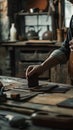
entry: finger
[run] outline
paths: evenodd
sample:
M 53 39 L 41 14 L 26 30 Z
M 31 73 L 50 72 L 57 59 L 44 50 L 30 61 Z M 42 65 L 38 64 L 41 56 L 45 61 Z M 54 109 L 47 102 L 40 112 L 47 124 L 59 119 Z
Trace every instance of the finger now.
M 35 73 L 37 71 L 35 70 L 37 69 L 33 68 L 29 71 L 29 76 L 28 74 L 29 77 Z
M 73 45 L 68 46 L 71 48 L 73 48 Z
M 73 51 L 73 45 L 71 45 L 70 48 L 71 51 Z
M 26 78 L 27 78 L 29 74 L 30 68 L 27 68 L 26 71 Z
M 26 77 L 30 76 L 31 71 L 33 68 L 33 66 L 29 66 L 26 71 Z
M 28 75 L 28 69 L 26 69 L 26 75 L 25 73 L 27 79 Z
M 72 39 L 69 43 L 70 45 L 73 44 L 73 37 Z

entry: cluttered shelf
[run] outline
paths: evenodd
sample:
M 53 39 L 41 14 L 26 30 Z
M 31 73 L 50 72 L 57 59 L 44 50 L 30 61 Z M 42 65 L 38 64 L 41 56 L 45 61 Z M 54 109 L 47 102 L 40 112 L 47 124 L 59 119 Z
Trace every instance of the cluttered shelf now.
M 22 12 L 17 13 L 17 15 L 21 15 L 25 16 L 23 15 L 27 16 L 40 15 L 48 15 L 48 12 L 33 12 L 35 13 L 31 12 L 33 13 L 29 12 L 24 12 L 20 11 Z
M 22 46 L 27 45 L 40 46 L 38 47 L 43 46 L 57 46 L 55 47 L 59 46 L 57 47 L 61 46 L 61 43 L 57 43 L 57 41 L 55 40 L 49 41 L 51 40 L 27 40 L 25 41 L 5 41 L 1 42 L 1 46 L 12 46 L 10 45 L 15 46 Z

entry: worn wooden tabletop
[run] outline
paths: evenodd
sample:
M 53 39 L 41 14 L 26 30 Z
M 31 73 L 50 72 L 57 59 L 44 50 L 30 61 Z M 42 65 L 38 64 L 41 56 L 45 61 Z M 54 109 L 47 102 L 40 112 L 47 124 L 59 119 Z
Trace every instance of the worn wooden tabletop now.
M 29 116 L 30 116 L 34 113 L 38 112 L 39 111 L 50 113 L 56 113 L 60 115 L 67 116 L 67 117 L 69 116 L 73 117 L 73 86 L 66 84 L 61 84 L 49 82 L 43 81 L 39 81 L 39 88 L 47 87 L 48 85 L 48 87 L 52 85 L 53 86 L 55 85 L 56 87 L 51 90 L 49 88 L 48 91 L 44 92 L 45 91 L 40 91 L 36 89 L 35 90 L 35 91 L 30 90 L 29 90 L 27 81 L 26 79 L 16 78 L 14 77 L 0 76 L 0 81 L 1 81 L 3 85 L 5 90 L 4 92 L 7 96 L 7 100 L 3 102 L 1 102 L 0 106 L 0 110 L 5 110 L 9 111 L 16 112 Z M 15 100 L 11 98 L 11 94 L 18 94 L 16 93 L 20 93 L 21 100 Z M 31 93 L 34 93 L 33 97 L 32 95 L 31 97 Z M 30 94 L 30 96 L 28 99 L 28 95 Z M 25 98 L 24 99 L 24 100 L 21 99 Z M 41 89 L 43 90 L 45 89 L 43 89 Z M 58 88 L 60 89 L 57 89 Z M 53 91 L 54 90 L 56 91 Z M 66 120 L 66 117 L 65 118 Z

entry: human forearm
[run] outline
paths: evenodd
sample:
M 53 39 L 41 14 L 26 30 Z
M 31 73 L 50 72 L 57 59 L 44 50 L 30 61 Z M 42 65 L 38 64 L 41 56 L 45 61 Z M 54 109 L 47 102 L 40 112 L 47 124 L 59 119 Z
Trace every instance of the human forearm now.
M 58 49 L 58 50 L 53 51 L 53 53 L 51 53 L 51 55 L 41 64 L 43 69 L 43 71 L 45 71 L 50 68 L 56 66 L 58 64 L 62 64 L 66 62 L 67 60 L 67 58 L 65 54 L 64 55 L 64 51 L 63 53 L 62 51 Z
M 67 61 L 67 58 L 64 52 L 58 49 L 58 50 L 53 51 L 53 53 L 51 53 L 51 54 L 44 62 L 39 65 L 29 66 L 26 71 L 26 77 L 33 75 L 35 73 L 38 75 L 40 75 L 45 71 L 51 68 L 52 67 L 56 66 L 57 64 L 64 63 Z

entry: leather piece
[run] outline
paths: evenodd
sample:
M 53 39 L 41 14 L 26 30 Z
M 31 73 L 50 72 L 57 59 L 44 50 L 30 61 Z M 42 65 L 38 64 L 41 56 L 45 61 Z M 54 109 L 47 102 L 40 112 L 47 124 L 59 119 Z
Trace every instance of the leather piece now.
M 64 107 L 69 108 L 73 108 L 73 98 L 69 98 L 57 104 L 59 107 Z
M 60 87 L 54 88 L 55 89 L 51 90 L 51 93 L 66 93 L 69 89 L 70 91 L 70 88 L 62 86 L 58 86 Z

